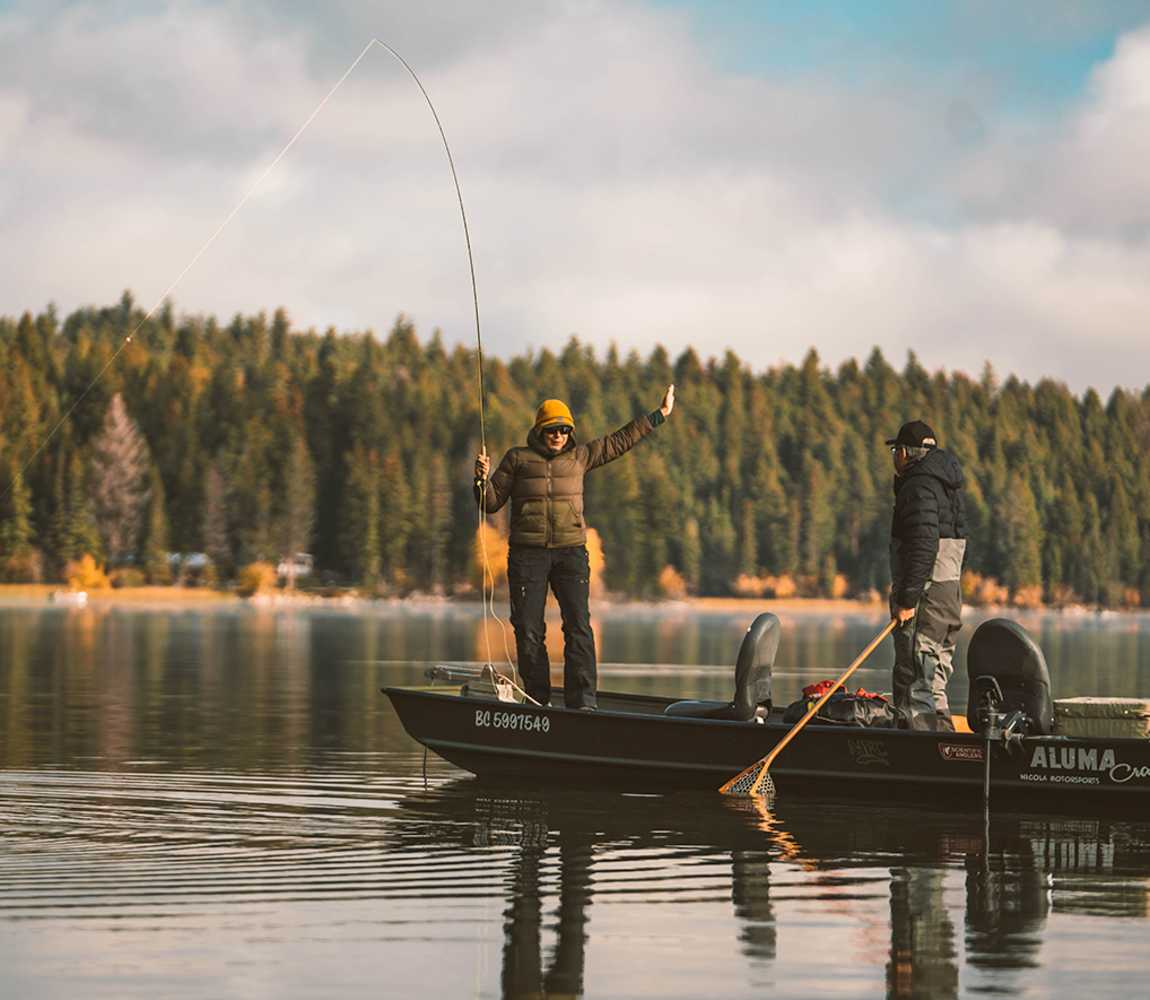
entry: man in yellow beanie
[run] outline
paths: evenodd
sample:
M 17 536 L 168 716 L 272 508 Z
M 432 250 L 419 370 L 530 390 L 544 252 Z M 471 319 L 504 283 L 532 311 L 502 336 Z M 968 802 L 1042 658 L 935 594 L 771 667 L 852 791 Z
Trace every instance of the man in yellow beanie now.
M 549 398 L 540 405 L 526 445 L 509 449 L 489 479 L 490 461 L 486 454 L 477 455 L 475 466 L 475 497 L 487 513 L 493 513 L 511 500 L 508 577 L 519 667 L 526 692 L 543 706 L 549 704 L 551 695 L 550 666 L 546 649 L 544 612 L 548 587 L 554 592 L 560 607 L 564 637 L 564 695 L 567 708 L 594 709 L 596 701 L 597 665 L 589 611 L 590 576 L 583 502 L 584 474 L 625 454 L 669 416 L 674 406 L 674 385 L 668 386 L 659 408 L 608 435 L 585 444 L 576 443 L 573 414 L 564 402 Z

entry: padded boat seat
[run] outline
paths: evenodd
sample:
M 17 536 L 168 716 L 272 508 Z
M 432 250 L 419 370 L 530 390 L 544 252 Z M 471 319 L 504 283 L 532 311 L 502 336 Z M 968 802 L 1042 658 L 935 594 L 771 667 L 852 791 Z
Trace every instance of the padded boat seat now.
M 968 720 L 974 732 L 985 733 L 986 722 L 984 709 L 987 695 L 996 682 L 1002 693 L 1002 700 L 996 710 L 1005 713 L 1021 710 L 1027 718 L 1027 732 L 1031 735 L 1047 735 L 1053 732 L 1053 706 L 1050 689 L 1050 676 L 1042 651 L 1022 626 L 1012 620 L 997 618 L 983 622 L 972 636 L 967 653 L 967 671 L 970 680 L 967 713 Z
M 738 712 L 734 702 L 709 701 L 705 700 L 681 700 L 668 705 L 664 711 L 665 715 L 671 716 L 700 718 L 723 719 L 746 721 Z M 753 717 L 754 711 L 747 718 Z
M 734 698 L 728 702 L 700 700 L 684 700 L 672 703 L 663 711 L 669 716 L 751 721 L 762 707 L 769 711 L 771 704 L 771 674 L 781 635 L 781 623 L 774 613 L 766 612 L 756 617 L 743 637 L 736 662 Z

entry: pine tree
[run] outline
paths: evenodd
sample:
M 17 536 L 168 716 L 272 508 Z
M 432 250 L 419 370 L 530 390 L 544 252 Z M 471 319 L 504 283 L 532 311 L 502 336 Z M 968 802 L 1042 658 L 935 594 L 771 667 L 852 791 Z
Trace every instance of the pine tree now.
M 701 526 L 702 546 L 706 555 L 701 574 L 702 591 L 709 594 L 727 594 L 731 583 L 737 574 L 736 553 L 737 535 L 729 513 L 729 505 L 713 497 L 707 504 Z
M 654 594 L 661 571 L 671 563 L 672 542 L 681 526 L 682 514 L 664 459 L 659 453 L 647 450 L 633 458 L 641 465 L 636 470 L 646 486 L 641 498 L 642 515 L 649 538 L 641 565 L 640 594 Z
M 679 565 L 689 593 L 697 593 L 699 589 L 702 558 L 702 551 L 699 525 L 697 520 L 693 517 L 688 517 L 685 522 L 680 542 Z
M 1120 586 L 1122 582 L 1132 583 L 1137 580 L 1140 567 L 1141 545 L 1137 520 L 1127 492 L 1121 480 L 1115 477 L 1112 481 L 1105 532 L 1115 555 L 1115 583 Z
M 103 558 L 104 551 L 98 528 L 88 485 L 88 478 L 79 452 L 73 454 L 68 464 L 65 518 L 61 531 L 61 547 L 58 553 L 61 562 L 76 560 L 85 555 L 91 555 L 97 562 Z
M 407 573 L 406 552 L 412 529 L 412 507 L 410 486 L 398 452 L 393 450 L 387 454 L 382 463 L 380 485 L 376 492 L 380 494 L 378 535 L 382 568 L 393 584 L 401 589 Z
M 288 565 L 287 582 L 288 589 L 294 589 L 296 572 L 296 555 L 310 549 L 315 520 L 315 500 L 316 492 L 313 466 L 305 440 L 301 437 L 296 437 L 289 450 L 284 475 L 284 485 L 282 493 L 282 508 L 279 519 L 279 552 Z
M 148 513 L 145 526 L 142 564 L 149 583 L 156 584 L 167 584 L 171 582 L 171 570 L 169 559 L 168 521 L 165 506 L 165 494 L 162 481 L 158 469 L 153 467 L 150 478 Z
M 811 459 L 805 473 L 802 509 L 801 550 L 801 571 L 805 576 L 817 578 L 823 571 L 825 558 L 833 542 L 834 511 L 828 491 L 823 487 L 828 477 L 820 462 Z
M 1041 572 L 1042 530 L 1036 503 L 1029 484 L 1021 473 L 1014 472 L 1008 481 L 1006 490 L 999 502 L 997 522 L 1001 525 L 1005 571 L 1003 581 L 1014 594 L 1025 588 L 1040 586 L 1042 581 Z
M 647 535 L 638 470 L 628 457 L 592 474 L 587 481 L 592 488 L 586 499 L 589 521 L 601 533 L 606 564 L 606 581 L 609 591 L 637 595 L 643 591 Z
M 738 573 L 754 576 L 758 571 L 758 546 L 755 511 L 752 501 L 746 499 L 741 502 L 737 545 L 738 551 Z
M 13 582 L 35 582 L 39 580 L 41 570 L 39 553 L 32 547 L 33 536 L 30 518 L 32 507 L 29 493 L 21 470 L 17 469 L 10 474 L 7 492 L 0 507 L 0 578 Z
M 446 464 L 441 453 L 436 452 L 431 459 L 428 505 L 426 512 L 429 567 L 429 583 L 433 593 L 443 593 L 449 583 L 448 570 L 445 559 L 452 513 L 450 488 L 448 482 Z
M 380 464 L 378 454 L 357 449 L 347 457 L 348 468 L 342 528 L 343 561 L 351 579 L 368 589 L 374 589 L 379 583 L 381 566 L 380 523 Z
M 203 549 L 220 575 L 230 575 L 234 567 L 234 556 L 228 526 L 226 490 L 224 480 L 214 463 L 206 471 L 202 522 L 201 527 L 201 542 Z

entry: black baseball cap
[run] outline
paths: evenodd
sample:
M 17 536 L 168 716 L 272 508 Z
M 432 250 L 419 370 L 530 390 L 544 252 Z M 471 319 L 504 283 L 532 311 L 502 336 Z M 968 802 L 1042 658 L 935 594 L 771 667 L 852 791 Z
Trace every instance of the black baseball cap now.
M 893 446 L 916 447 L 937 447 L 937 441 L 934 432 L 929 425 L 920 420 L 913 420 L 902 424 L 895 438 L 886 440 L 885 444 Z

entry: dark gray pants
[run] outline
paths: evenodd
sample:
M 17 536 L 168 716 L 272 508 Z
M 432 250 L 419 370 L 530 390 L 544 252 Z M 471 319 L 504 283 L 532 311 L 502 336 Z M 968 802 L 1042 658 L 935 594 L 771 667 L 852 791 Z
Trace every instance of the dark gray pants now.
M 554 593 L 560 607 L 564 637 L 564 702 L 568 708 L 594 707 L 596 703 L 597 669 L 594 641 L 589 612 L 589 592 L 590 574 L 588 554 L 585 546 L 550 548 L 517 545 L 510 548 L 508 559 L 508 578 L 511 602 L 511 619 L 515 632 L 519 671 L 527 693 L 541 704 L 548 705 L 551 695 L 550 664 L 545 642 L 546 628 L 544 613 L 548 588 Z
M 943 626 L 944 639 L 936 638 L 937 628 L 932 629 L 917 616 L 894 631 L 895 661 L 893 671 L 893 692 L 896 709 L 912 729 L 953 729 L 946 688 L 953 670 L 953 658 L 957 628 Z

